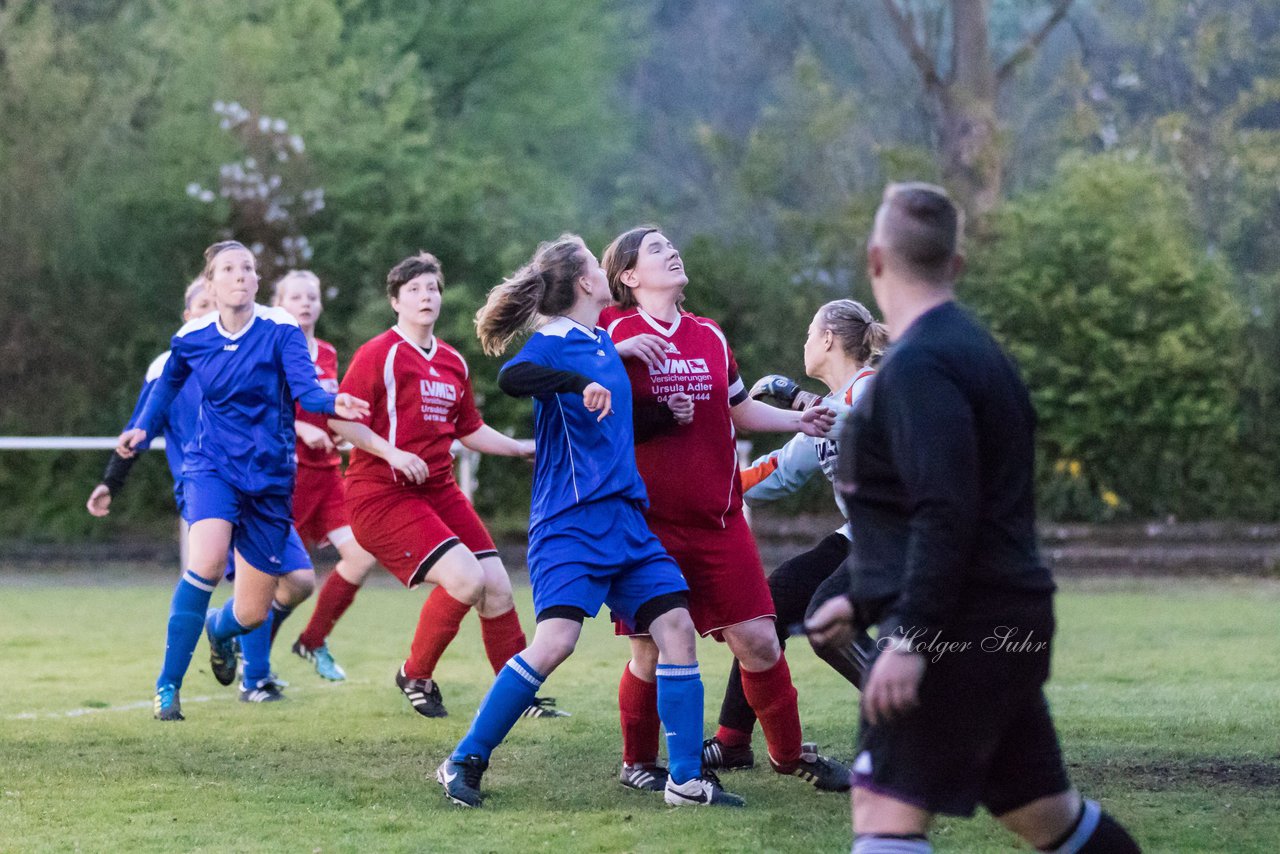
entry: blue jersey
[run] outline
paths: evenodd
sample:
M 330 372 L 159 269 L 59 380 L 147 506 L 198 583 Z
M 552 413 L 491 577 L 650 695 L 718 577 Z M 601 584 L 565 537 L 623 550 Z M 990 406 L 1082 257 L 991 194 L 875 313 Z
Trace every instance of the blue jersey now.
M 175 485 L 175 493 L 180 492 L 184 457 L 184 448 L 194 434 L 202 395 L 199 384 L 195 382 L 187 382 L 162 415 L 154 430 L 164 435 L 166 457 Z M 155 359 L 148 368 L 134 409 L 126 426 L 126 430 L 141 426 L 140 417 L 170 356 L 170 352 L 166 351 Z M 137 450 L 147 450 L 154 437 L 149 431 L 147 438 Z
M 535 397 L 535 470 L 530 522 L 531 530 L 573 507 L 615 496 L 647 504 L 647 495 L 635 463 L 631 386 L 625 369 L 610 338 L 601 328 L 590 329 L 566 317 L 557 317 L 538 329 L 506 368 L 523 362 L 579 375 L 608 388 L 612 395 L 612 414 L 598 421 L 598 413 L 587 411 L 581 394 L 567 393 L 542 394 Z
M 136 424 L 152 436 L 169 406 L 191 376 L 198 383 L 203 396 L 194 434 L 186 445 L 183 474 L 214 473 L 244 493 L 292 492 L 296 467 L 294 401 L 309 411 L 332 413 L 335 397 L 319 385 L 305 339 L 295 319 L 286 310 L 255 305 L 253 316 L 245 327 L 233 335 L 222 328 L 216 311 L 185 324 L 172 339 L 170 356 Z

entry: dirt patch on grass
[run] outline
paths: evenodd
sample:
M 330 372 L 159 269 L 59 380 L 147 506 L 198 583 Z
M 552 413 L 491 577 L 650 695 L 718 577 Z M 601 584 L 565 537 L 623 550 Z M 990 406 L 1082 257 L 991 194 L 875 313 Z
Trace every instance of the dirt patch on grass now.
M 1150 791 L 1160 791 L 1197 786 L 1232 787 L 1251 791 L 1274 790 L 1280 792 L 1280 754 L 1270 759 L 1225 759 L 1204 758 L 1181 760 L 1166 760 L 1135 763 L 1109 763 L 1105 765 L 1076 764 L 1072 771 L 1110 781 L 1122 777 L 1135 787 Z

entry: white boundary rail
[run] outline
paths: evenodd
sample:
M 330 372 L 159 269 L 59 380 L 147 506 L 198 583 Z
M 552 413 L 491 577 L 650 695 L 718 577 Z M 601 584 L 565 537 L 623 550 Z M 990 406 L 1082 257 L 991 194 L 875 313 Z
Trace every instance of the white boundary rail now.
M 117 436 L 85 437 L 49 436 L 0 436 L 0 451 L 53 451 L 110 450 L 116 447 Z M 478 485 L 478 471 L 481 454 L 466 448 L 455 441 L 450 449 L 457 462 L 456 475 L 459 486 L 466 496 L 471 500 Z M 750 462 L 752 443 L 748 441 L 737 441 L 737 448 L 740 464 L 744 466 Z M 158 436 L 151 444 L 151 449 L 164 450 L 164 439 Z

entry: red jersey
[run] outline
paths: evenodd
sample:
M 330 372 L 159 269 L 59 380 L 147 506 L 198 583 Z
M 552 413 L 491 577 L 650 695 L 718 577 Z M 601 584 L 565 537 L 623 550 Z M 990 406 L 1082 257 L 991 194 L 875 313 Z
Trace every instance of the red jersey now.
M 339 391 L 338 372 L 338 363 L 336 349 L 329 343 L 315 338 L 315 351 L 312 355 L 315 366 L 317 381 L 326 392 L 335 394 Z M 299 439 L 296 443 L 297 461 L 299 465 L 317 468 L 337 468 L 341 464 L 340 456 L 336 449 L 329 451 L 311 448 Z M 328 434 L 332 432 L 328 425 L 329 415 L 310 412 L 303 409 L 300 404 L 295 403 L 295 420 L 314 425 Z
M 741 511 L 742 503 L 735 435 L 730 408 L 748 398 L 733 355 L 721 329 L 714 321 L 682 311 L 669 327 L 638 308 L 623 310 L 609 306 L 599 320 L 615 343 L 644 333 L 654 334 L 664 339 L 667 359 L 652 369 L 639 359 L 624 359 L 636 406 L 646 401 L 664 403 L 671 394 L 684 391 L 694 399 L 695 411 L 692 422 L 636 446 L 636 461 L 650 498 L 649 516 L 679 526 L 724 528 L 728 516 Z
M 430 483 L 453 482 L 451 446 L 455 438 L 469 435 L 484 425 L 475 404 L 466 362 L 456 350 L 436 337 L 426 351 L 405 337 L 396 326 L 365 343 L 357 351 L 341 384 L 341 390 L 369 402 L 371 414 L 360 421 L 400 450 L 419 455 L 428 465 Z M 410 482 L 379 457 L 354 448 L 346 474 L 349 479 L 401 484 Z

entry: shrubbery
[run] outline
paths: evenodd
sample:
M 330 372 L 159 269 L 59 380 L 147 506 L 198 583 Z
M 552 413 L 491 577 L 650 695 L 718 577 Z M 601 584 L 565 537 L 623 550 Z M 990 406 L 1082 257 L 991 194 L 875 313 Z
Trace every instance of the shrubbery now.
M 972 266 L 961 293 L 988 320 L 1021 367 L 1040 415 L 1041 493 L 1050 517 L 1103 518 L 1125 505 L 1139 516 L 1250 515 L 1233 499 L 1243 481 L 1256 481 L 1258 473 L 1244 467 L 1237 442 L 1243 318 L 1228 289 L 1226 274 L 1201 250 L 1191 225 L 1189 200 L 1167 173 L 1147 160 L 1108 155 L 1066 158 L 1048 186 L 1009 202 L 990 223 L 990 229 L 971 251 Z M 1054 469 L 1057 460 L 1082 469 L 1076 478 Z M 1074 493 L 1086 482 L 1091 500 Z M 1110 504 L 1101 498 L 1108 491 L 1117 498 Z

